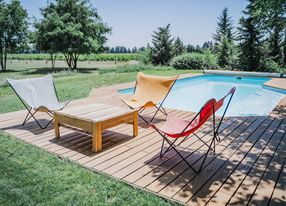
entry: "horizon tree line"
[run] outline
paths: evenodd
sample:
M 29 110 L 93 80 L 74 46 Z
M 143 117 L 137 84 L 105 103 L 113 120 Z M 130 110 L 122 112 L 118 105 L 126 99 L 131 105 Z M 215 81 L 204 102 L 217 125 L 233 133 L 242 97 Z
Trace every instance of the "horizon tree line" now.
M 14 53 L 28 50 L 28 45 L 34 44 L 37 51 L 49 53 L 51 57 L 52 67 L 58 53 L 63 53 L 69 68 L 76 69 L 79 55 L 84 54 L 105 52 L 116 53 L 134 53 L 143 51 L 148 54 L 149 61 L 155 65 L 168 65 L 172 58 L 187 52 L 191 53 L 193 52 L 202 53 L 207 50 L 216 55 L 219 67 L 227 69 L 262 70 L 265 68 L 279 68 L 286 67 L 286 0 L 249 0 L 248 4 L 243 12 L 244 16 L 240 18 L 238 28 L 234 27 L 232 18 L 229 14 L 228 9 L 224 8 L 222 12 L 218 17 L 217 27 L 213 37 L 213 41 L 206 41 L 202 46 L 189 44 L 185 45 L 179 37 L 171 37 L 170 24 L 163 27 L 159 27 L 152 35 L 152 46 L 148 45 L 145 47 L 139 48 L 135 47 L 131 49 L 124 46 L 118 46 L 110 48 L 105 46 L 107 39 L 106 34 L 111 33 L 111 28 L 102 20 L 97 11 L 87 0 L 55 0 L 47 3 L 47 7 L 41 8 L 42 20 L 36 20 L 33 24 L 35 31 L 33 32 L 29 31 L 28 14 L 21 4 L 20 0 L 12 0 L 8 4 L 4 0 L 0 0 L 0 62 L 1 70 L 5 72 L 8 53 Z
M 159 64 L 168 65 L 173 57 L 185 52 L 197 52 L 201 53 L 207 49 L 216 55 L 218 64 L 220 68 L 231 69 L 240 69 L 250 71 L 262 71 L 266 70 L 273 71 L 277 71 L 286 66 L 286 0 L 280 0 L 275 1 L 267 0 L 249 0 L 249 3 L 243 12 L 244 16 L 240 18 L 238 28 L 234 27 L 232 18 L 229 14 L 227 8 L 224 8 L 218 19 L 216 31 L 213 35 L 213 41 L 205 42 L 201 48 L 190 45 L 183 45 L 178 36 L 175 42 L 174 39 L 170 34 L 170 27 L 169 23 L 166 27 L 160 27 L 152 34 L 152 41 L 153 45 L 150 50 L 151 62 L 155 64 Z M 163 61 L 159 61 L 157 56 L 159 52 L 162 57 L 170 57 Z M 173 44 L 174 52 L 170 50 Z M 177 47 L 180 47 L 179 51 Z

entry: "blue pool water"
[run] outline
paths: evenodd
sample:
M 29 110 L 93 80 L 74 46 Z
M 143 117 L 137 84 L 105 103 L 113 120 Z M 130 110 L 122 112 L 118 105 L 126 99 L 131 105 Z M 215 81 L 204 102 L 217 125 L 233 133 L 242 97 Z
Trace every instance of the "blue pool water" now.
M 233 76 L 204 75 L 177 80 L 171 92 L 163 105 L 167 108 L 198 112 L 204 103 L 211 98 L 216 98 L 217 100 L 224 96 L 232 87 L 236 87 L 236 91 L 235 93 L 229 109 L 226 115 L 229 116 L 263 116 L 268 115 L 285 95 L 286 91 L 264 86 L 262 84 L 271 79 L 267 78 L 258 78 L 244 77 L 240 78 Z M 128 89 L 120 90 L 119 93 L 129 94 L 133 94 L 134 88 L 130 88 Z M 223 108 L 218 111 L 219 116 L 223 114 Z

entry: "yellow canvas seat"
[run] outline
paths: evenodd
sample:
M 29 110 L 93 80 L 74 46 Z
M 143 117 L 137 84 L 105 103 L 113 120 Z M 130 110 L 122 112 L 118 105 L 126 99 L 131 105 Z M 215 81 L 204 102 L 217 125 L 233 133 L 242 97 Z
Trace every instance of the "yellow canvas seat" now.
M 140 72 L 137 76 L 135 89 L 134 93 L 131 97 L 124 99 L 122 99 L 123 102 L 133 109 L 138 109 L 139 116 L 145 121 L 145 122 L 150 123 L 140 115 L 146 108 L 154 107 L 158 108 L 157 109 L 150 122 L 152 122 L 158 111 L 160 111 L 164 114 L 167 115 L 166 111 L 165 110 L 162 106 L 165 100 L 178 77 L 178 76 L 169 77 L 165 77 L 146 75 Z

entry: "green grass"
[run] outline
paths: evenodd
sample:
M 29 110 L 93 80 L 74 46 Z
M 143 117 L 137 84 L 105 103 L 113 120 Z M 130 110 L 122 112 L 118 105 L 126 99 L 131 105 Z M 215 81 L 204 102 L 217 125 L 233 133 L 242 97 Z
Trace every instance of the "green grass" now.
M 25 109 L 10 87 L 5 83 L 5 78 L 14 78 L 18 79 L 22 78 L 42 76 L 49 73 L 54 73 L 55 83 L 60 100 L 61 101 L 70 100 L 87 97 L 90 92 L 93 88 L 115 84 L 134 81 L 138 71 L 143 71 L 147 74 L 160 75 L 164 75 L 166 76 L 179 74 L 193 72 L 190 70 L 177 70 L 167 67 L 156 67 L 136 65 L 131 65 L 129 66 L 121 66 L 114 68 L 108 68 L 80 69 L 76 71 L 70 71 L 65 69 L 55 68 L 57 69 L 43 68 L 32 68 L 28 69 L 24 68 L 18 68 L 9 72 L 0 73 L 0 113 L 15 111 Z
M 30 145 L 23 143 L 0 131 L 0 205 L 176 205 L 176 203 L 170 202 L 155 195 L 130 186 L 105 175 L 100 173 L 93 172 L 73 163 L 55 156 Z M 23 64 L 22 66 L 12 67 L 15 69 L 0 74 L 0 113 L 3 113 L 23 109 L 23 107 L 10 87 L 4 81 L 5 78 L 22 78 L 42 76 L 48 73 L 54 73 L 56 87 L 61 101 L 68 99 L 74 99 L 87 97 L 92 88 L 119 83 L 134 81 L 138 71 L 143 71 L 147 74 L 162 75 L 172 75 L 191 72 L 187 70 L 182 71 L 173 69 L 168 67 L 156 67 L 136 65 L 124 66 L 113 68 L 87 68 L 76 71 L 69 71 L 65 69 L 58 68 L 53 70 L 42 65 L 38 67 L 27 68 L 27 65 Z
M 0 131 L 0 205 L 92 205 L 176 205 L 150 193 L 134 188 L 121 182 L 115 180 L 105 175 L 91 171 L 66 160 L 57 157 L 32 146 L 18 141 Z

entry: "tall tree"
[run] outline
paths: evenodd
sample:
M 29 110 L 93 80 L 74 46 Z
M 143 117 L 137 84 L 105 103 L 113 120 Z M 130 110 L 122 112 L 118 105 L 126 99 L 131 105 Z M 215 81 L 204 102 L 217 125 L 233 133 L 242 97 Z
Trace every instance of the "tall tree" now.
M 283 48 L 283 67 L 285 67 L 286 69 L 286 27 L 284 31 L 284 37 L 283 46 L 282 50 Z
M 154 33 L 152 36 L 152 40 L 153 46 L 150 51 L 151 52 L 150 57 L 151 55 L 151 62 L 156 65 L 168 65 L 170 61 L 173 56 L 173 52 L 172 47 L 173 49 L 172 41 L 173 43 L 173 38 L 171 38 L 170 29 L 170 24 L 169 24 L 164 27 L 159 27 L 157 31 L 154 31 Z
M 184 53 L 185 51 L 186 50 L 184 45 L 182 41 L 179 37 L 177 37 L 174 42 L 173 49 L 173 55 L 176 56 Z
M 46 52 L 50 54 L 50 57 L 52 68 L 55 68 L 56 54 L 58 51 L 57 45 L 58 41 L 54 36 L 54 30 L 56 29 L 56 25 L 50 23 L 53 21 L 54 16 L 50 15 L 46 12 L 42 11 L 42 14 L 44 18 L 40 21 L 36 21 L 34 25 L 36 30 L 34 33 L 34 40 L 36 44 L 36 48 L 37 50 Z
M 192 53 L 190 52 L 195 52 L 196 50 L 195 46 L 191 45 L 192 44 L 187 44 L 186 48 L 187 52 Z
M 252 15 L 260 25 L 260 33 L 263 34 L 264 42 L 263 61 L 270 59 L 272 61 L 274 61 L 282 66 L 283 48 L 283 43 L 284 29 L 286 29 L 286 0 L 255 0 L 256 1 L 250 1 L 248 8 L 250 5 L 253 11 Z
M 26 10 L 22 6 L 20 0 L 11 0 L 11 2 L 7 4 L 4 0 L 0 0 L 0 63 L 2 71 L 6 71 L 6 67 L 7 57 L 8 53 L 15 52 L 23 46 L 26 40 L 28 32 L 28 16 Z
M 213 33 L 213 38 L 216 44 L 220 44 L 223 40 L 223 38 L 227 38 L 229 40 L 233 40 L 234 38 L 234 34 L 233 29 L 234 29 L 233 25 L 233 21 L 231 17 L 230 17 L 228 13 L 228 9 L 226 8 L 224 8 L 221 15 L 218 18 L 216 33 L 214 35 Z
M 240 61 L 241 67 L 246 70 L 258 70 L 260 66 L 260 62 L 262 55 L 261 49 L 262 45 L 262 38 L 263 36 L 261 32 L 261 23 L 258 18 L 257 15 L 256 9 L 254 5 L 255 0 L 249 0 L 249 3 L 243 13 L 244 13 L 246 17 L 242 17 L 240 20 L 240 27 L 238 28 L 239 34 L 240 46 L 241 52 L 240 57 Z
M 238 51 L 237 46 L 233 43 L 234 42 L 228 39 L 230 38 L 225 37 L 223 39 L 222 37 L 222 42 L 218 45 L 216 47 L 217 54 L 218 60 L 218 65 L 224 68 L 231 69 L 232 69 L 237 66 L 238 58 Z
M 233 24 L 232 18 L 229 16 L 227 8 L 224 8 L 221 15 L 218 18 L 218 20 L 216 32 L 213 36 L 213 38 L 215 42 L 215 50 L 218 56 L 218 65 L 224 68 L 230 68 L 234 67 L 237 56 L 236 47 L 234 43 L 235 39 L 233 29 L 234 29 Z
M 283 49 L 283 39 L 284 31 L 286 28 L 286 1 L 284 0 L 274 0 L 276 1 L 268 0 L 257 0 L 253 3 L 257 11 L 257 15 L 260 19 L 262 26 L 263 30 L 264 30 L 267 37 L 267 49 L 268 53 L 267 57 L 271 58 L 273 60 L 277 63 L 280 64 L 282 63 Z
M 38 22 L 38 28 L 42 28 L 47 31 L 43 35 L 37 37 L 41 38 L 39 46 L 44 50 L 48 49 L 54 52 L 62 52 L 70 69 L 76 69 L 79 55 L 104 51 L 104 45 L 107 40 L 105 35 L 112 30 L 103 22 L 96 9 L 90 4 L 88 0 L 56 0 L 53 2 L 49 3 L 47 7 L 41 9 L 43 17 L 43 19 Z M 38 30 L 38 32 L 42 32 Z
M 280 28 L 275 26 L 269 36 L 268 41 L 268 46 L 267 48 L 268 52 L 268 56 L 277 63 L 281 63 L 282 59 L 282 39 L 283 35 L 281 31 L 284 31 Z

